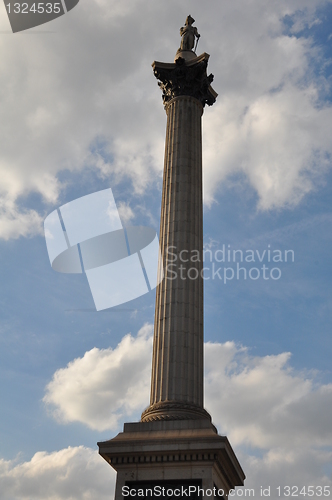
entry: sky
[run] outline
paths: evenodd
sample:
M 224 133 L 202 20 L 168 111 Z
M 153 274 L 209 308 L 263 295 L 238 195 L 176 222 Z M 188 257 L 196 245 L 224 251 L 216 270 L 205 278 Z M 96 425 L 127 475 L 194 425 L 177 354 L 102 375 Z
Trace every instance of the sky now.
M 50 265 L 43 230 L 44 218 L 63 204 L 96 191 L 111 187 L 123 224 L 144 225 L 159 229 L 166 115 L 151 65 L 153 61 L 172 62 L 180 43 L 179 29 L 191 13 L 201 36 L 196 53 L 210 53 L 209 69 L 214 75 L 213 86 L 218 95 L 215 105 L 205 108 L 203 118 L 204 237 L 207 270 L 204 293 L 205 363 L 205 405 L 220 433 L 228 437 L 246 475 L 245 488 L 271 488 L 270 499 L 284 498 L 289 486 L 332 490 L 332 345 L 331 332 L 332 168 L 332 2 L 319 0 L 224 0 L 165 2 L 158 0 L 81 0 L 73 10 L 47 24 L 13 35 L 4 5 L 0 5 L 0 308 L 0 500 L 104 500 L 112 498 L 116 473 L 98 454 L 96 443 L 116 436 L 125 422 L 138 421 L 149 400 L 155 291 L 114 308 L 96 312 L 85 275 L 55 273 Z

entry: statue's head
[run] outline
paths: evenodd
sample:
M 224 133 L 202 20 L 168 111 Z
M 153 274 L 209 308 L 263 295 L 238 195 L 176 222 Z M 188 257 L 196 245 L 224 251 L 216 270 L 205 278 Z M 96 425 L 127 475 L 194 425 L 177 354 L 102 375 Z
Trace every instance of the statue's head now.
M 190 16 L 190 15 L 186 18 L 185 25 L 188 25 L 186 26 L 191 25 L 196 21 Z

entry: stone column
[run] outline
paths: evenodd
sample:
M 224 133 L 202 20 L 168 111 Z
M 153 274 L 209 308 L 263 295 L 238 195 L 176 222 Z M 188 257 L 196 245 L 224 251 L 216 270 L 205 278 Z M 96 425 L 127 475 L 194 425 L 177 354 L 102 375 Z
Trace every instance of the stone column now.
M 156 488 L 176 488 L 199 487 L 204 489 L 202 496 L 194 493 L 189 498 L 208 500 L 214 487 L 218 488 L 220 497 L 227 498 L 230 490 L 243 484 L 245 475 L 226 437 L 218 435 L 209 415 L 203 408 L 203 281 L 201 276 L 202 264 L 203 225 L 202 216 L 202 157 L 201 118 L 205 104 L 213 104 L 217 95 L 210 86 L 213 77 L 206 74 L 208 55 L 196 56 L 193 51 L 180 49 L 177 54 L 175 63 L 170 64 L 155 62 L 153 66 L 155 75 L 163 92 L 163 99 L 167 115 L 167 123 L 160 237 L 162 260 L 166 276 L 157 288 L 150 406 L 143 412 L 141 422 L 124 423 L 124 430 L 111 440 L 98 443 L 100 455 L 117 471 L 115 500 L 123 500 L 123 487 L 141 490 L 145 497 L 157 500 L 161 495 L 146 493 Z M 190 29 L 193 19 L 188 15 L 185 31 Z M 193 42 L 189 37 L 186 43 L 190 47 Z
M 142 421 L 184 419 L 211 419 L 203 407 L 203 280 L 202 276 L 203 260 L 202 158 L 201 118 L 205 103 L 212 104 L 217 96 L 210 85 L 213 77 L 205 74 L 209 55 L 205 54 L 187 61 L 179 53 L 174 64 L 153 63 L 155 76 L 160 80 L 167 118 L 163 188 L 160 233 L 160 245 L 165 277 L 158 287 L 156 294 L 154 337 L 150 406 L 142 415 Z

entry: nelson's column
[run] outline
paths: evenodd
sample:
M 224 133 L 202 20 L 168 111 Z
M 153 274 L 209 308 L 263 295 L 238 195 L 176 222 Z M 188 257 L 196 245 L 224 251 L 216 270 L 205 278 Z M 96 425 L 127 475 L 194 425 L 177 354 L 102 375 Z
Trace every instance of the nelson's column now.
M 160 233 L 160 247 L 165 276 L 157 288 L 156 299 L 150 405 L 143 413 L 140 422 L 124 424 L 124 431 L 111 440 L 99 443 L 99 453 L 117 472 L 115 499 L 120 500 L 130 491 L 144 490 L 144 498 L 156 498 L 161 490 L 161 498 L 170 498 L 172 491 L 182 497 L 190 490 L 191 498 L 211 498 L 211 490 L 215 489 L 213 496 L 227 496 L 228 492 L 236 486 L 242 486 L 245 476 L 227 438 L 219 435 L 203 405 L 203 297 L 202 260 L 203 238 L 201 118 L 205 104 L 211 105 L 215 102 L 217 95 L 210 85 L 214 77 L 206 72 L 209 55 L 205 53 L 197 57 L 193 49 L 199 38 L 197 28 L 193 26 L 194 19 L 188 15 L 184 27 L 180 29 L 181 45 L 176 54 L 174 63 L 153 62 L 152 66 L 162 92 L 167 119 Z M 188 260 L 192 254 L 201 258 Z

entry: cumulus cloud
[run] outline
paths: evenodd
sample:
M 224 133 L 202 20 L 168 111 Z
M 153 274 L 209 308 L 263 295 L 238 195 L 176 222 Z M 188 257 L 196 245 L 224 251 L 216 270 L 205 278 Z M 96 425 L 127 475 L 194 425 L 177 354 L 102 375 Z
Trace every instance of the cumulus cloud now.
M 0 231 L 1 237 L 5 240 L 7 240 L 21 236 L 27 237 L 36 235 L 37 234 L 42 234 L 42 225 L 43 219 L 39 213 L 35 210 L 20 210 L 12 199 L 4 198 L 0 199 Z
M 37 452 L 30 461 L 23 462 L 0 460 L 0 479 L 1 483 L 0 500 L 112 500 L 115 489 L 115 472 L 94 450 L 81 446 L 72 448 L 72 447 L 51 453 Z M 292 485 L 301 487 L 312 485 L 331 487 L 331 481 L 324 472 L 332 458 L 332 453 L 325 451 L 294 449 L 292 451 L 279 449 L 269 451 L 263 458 L 245 455 L 241 449 L 237 450 L 237 455 L 247 475 L 245 489 L 254 489 L 256 493 L 255 498 L 260 498 L 260 488 L 270 487 L 272 500 L 280 498 L 277 494 L 277 486 Z
M 314 373 L 299 372 L 293 369 L 290 362 L 290 353 L 266 356 L 253 356 L 246 347 L 237 345 L 233 342 L 205 344 L 205 406 L 212 415 L 220 433 L 228 436 L 247 475 L 246 488 L 254 488 L 259 491 L 260 486 L 276 488 L 287 484 L 300 486 L 319 485 L 332 486 L 332 480 L 329 469 L 332 457 L 332 407 L 331 402 L 332 384 L 320 384 Z M 152 325 L 145 325 L 138 333 L 137 337 L 126 335 L 115 349 L 93 349 L 56 372 L 47 387 L 44 401 L 60 422 L 80 422 L 95 430 L 115 429 L 121 422 L 139 418 L 139 413 L 148 403 L 151 356 Z M 0 461 L 0 472 L 7 495 L 1 498 L 10 498 L 8 492 L 18 500 L 26 498 L 61 499 L 77 499 L 104 498 L 103 481 L 98 479 L 107 474 L 108 481 L 112 481 L 109 470 L 91 450 L 80 447 L 63 450 L 51 454 L 37 453 L 30 462 L 17 465 L 13 462 Z M 270 498 L 277 498 L 275 493 Z
M 260 357 L 252 356 L 247 348 L 239 346 L 232 342 L 205 344 L 205 393 L 206 405 L 220 431 L 226 433 L 235 445 L 249 445 L 256 448 L 267 449 L 278 447 L 317 446 L 332 445 L 332 430 L 330 424 L 332 417 L 332 384 L 319 385 L 315 380 L 314 374 L 297 372 L 290 365 L 290 353 Z M 128 418 L 148 404 L 152 338 L 152 325 L 145 325 L 138 333 L 137 337 L 125 336 L 115 349 L 93 349 L 55 373 L 52 380 L 47 386 L 44 401 L 47 405 L 52 405 L 55 417 L 64 422 L 78 421 L 98 430 L 115 429 L 120 419 Z
M 130 205 L 125 202 L 122 201 L 117 204 L 118 212 L 119 212 L 122 223 L 126 225 L 126 224 L 130 223 L 135 216 L 135 215 Z
M 319 185 L 323 176 L 331 165 L 332 149 L 327 130 L 332 119 L 332 107 L 321 98 L 329 84 L 321 75 L 317 75 L 311 66 L 311 60 L 324 64 L 321 52 L 311 39 L 293 35 L 301 30 L 296 21 L 300 19 L 302 28 L 315 24 L 315 4 L 292 2 L 280 2 L 273 7 L 268 3 L 258 2 L 246 6 L 237 17 L 235 4 L 229 5 L 223 12 L 221 35 L 222 43 L 217 50 L 211 45 L 211 67 L 216 56 L 218 68 L 214 69 L 216 86 L 219 80 L 220 95 L 215 106 L 206 112 L 204 119 L 204 145 L 203 150 L 205 170 L 205 202 L 209 205 L 215 200 L 219 189 L 223 184 L 227 186 L 229 176 L 241 174 L 241 182 L 246 184 L 257 193 L 259 209 L 264 210 L 296 206 L 304 196 Z M 293 29 L 286 35 L 283 21 L 286 15 L 294 21 Z M 234 27 L 234 19 L 241 25 L 241 35 Z
M 279 498 L 277 487 L 281 486 L 281 498 L 287 498 L 283 494 L 283 485 L 306 487 L 311 485 L 332 487 L 332 478 L 330 468 L 332 456 L 332 433 L 330 423 L 332 419 L 332 384 L 321 385 L 316 382 L 314 374 L 297 372 L 291 368 L 289 353 L 259 357 L 251 355 L 249 350 L 232 342 L 205 344 L 205 364 L 206 408 L 210 411 L 220 434 L 227 435 L 247 476 L 245 487 L 254 489 L 257 497 L 261 497 L 260 487 L 271 487 L 271 499 Z
M 232 341 L 224 344 L 208 343 L 205 346 L 206 378 L 206 404 L 221 432 L 226 433 L 233 444 L 245 444 L 262 449 L 279 448 L 295 448 L 299 446 L 317 447 L 324 446 L 332 446 L 332 431 L 330 423 L 332 419 L 332 384 L 316 385 L 313 375 L 295 372 L 289 364 L 290 353 L 260 357 L 251 356 L 247 349 L 237 347 Z
M 155 59 L 171 61 L 180 41 L 178 31 L 190 9 L 194 12 L 201 35 L 199 50 L 211 53 L 210 69 L 215 75 L 215 88 L 220 94 L 216 106 L 206 111 L 204 118 L 205 183 L 206 201 L 212 203 L 222 182 L 235 171 L 244 173 L 251 187 L 257 192 L 261 210 L 297 204 L 316 185 L 316 181 L 330 165 L 331 146 L 327 133 L 331 126 L 332 117 L 330 106 L 319 97 L 330 84 L 322 75 L 317 75 L 310 65 L 312 60 L 324 62 L 321 53 L 311 40 L 298 35 L 303 27 L 317 24 L 316 8 L 324 4 L 322 0 L 266 2 L 260 1 L 221 4 L 211 0 L 208 8 L 196 0 L 179 5 L 173 0 L 168 3 L 137 0 L 128 6 L 117 0 L 109 2 L 93 0 L 80 3 L 71 13 L 52 22 L 53 33 L 31 36 L 21 34 L 9 37 L 0 46 L 0 84 L 4 92 L 1 103 L 0 170 L 2 195 L 11 202 L 2 212 L 5 222 L 0 228 L 0 236 L 5 238 L 38 233 L 40 227 L 19 203 L 20 198 L 34 191 L 42 195 L 45 203 L 55 205 L 63 187 L 58 174 L 62 171 L 77 171 L 93 169 L 114 182 L 126 178 L 132 181 L 134 192 L 143 194 L 147 186 L 159 179 L 162 171 L 165 118 L 160 95 L 149 64 Z M 283 19 L 287 14 L 294 22 L 291 32 L 285 35 Z M 0 24 L 3 30 L 9 29 L 9 24 L 3 11 Z
M 72 447 L 51 453 L 37 452 L 30 461 L 23 462 L 0 460 L 0 480 L 1 484 L 0 495 L 0 500 L 97 500 L 110 500 L 110 491 L 114 492 L 115 474 L 109 465 L 105 463 L 95 450 L 81 446 L 79 447 Z
M 159 146 L 158 135 L 158 125 L 152 125 L 148 135 L 145 120 L 139 125 L 145 107 L 136 105 L 127 96 L 135 92 L 135 80 L 139 82 L 141 66 L 146 64 L 138 55 L 143 36 L 133 28 L 138 6 L 132 3 L 130 12 L 119 2 L 109 2 L 102 5 L 98 2 L 82 3 L 76 8 L 76 12 L 53 22 L 54 33 L 46 35 L 7 37 L 6 45 L 1 45 L 0 81 L 5 97 L 1 102 L 1 134 L 0 175 L 2 179 L 1 191 L 16 206 L 20 198 L 32 192 L 41 194 L 45 203 L 55 204 L 63 187 L 56 176 L 61 171 L 97 170 L 103 176 L 113 173 L 116 181 L 124 176 L 136 179 L 134 186 L 138 191 L 149 182 L 149 171 L 155 168 L 154 155 Z M 137 43 L 132 47 L 131 37 L 121 35 L 121 31 L 132 33 Z M 145 79 L 151 77 L 152 70 L 147 64 Z M 14 217 L 12 235 L 19 235 L 24 233 L 15 229 Z M 24 223 L 30 226 L 30 231 L 34 231 L 34 226 L 27 218 Z M 117 40 L 122 39 L 120 47 L 124 53 L 119 53 Z M 20 215 L 17 209 L 8 215 Z
M 140 330 L 136 338 L 129 334 L 125 336 L 115 349 L 99 349 L 95 348 L 85 353 L 84 358 L 77 358 L 66 367 L 57 371 L 47 386 L 44 402 L 55 407 L 54 414 L 57 419 L 62 422 L 81 422 L 93 429 L 100 430 L 115 429 L 119 426 L 119 419 L 129 418 L 135 411 L 141 410 L 148 405 L 149 385 L 149 380 L 151 369 L 152 325 L 145 325 Z
M 206 134 L 207 141 L 206 154 L 207 169 L 205 175 L 207 203 L 211 203 L 214 192 L 213 188 L 217 179 L 220 183 L 229 174 L 244 173 L 248 181 L 257 193 L 259 198 L 258 207 L 263 210 L 286 206 L 294 206 L 321 181 L 322 176 L 330 165 L 331 143 L 328 136 L 329 124 L 332 119 L 332 108 L 318 109 L 315 104 L 315 92 L 314 88 L 301 90 L 289 84 L 280 91 L 268 93 L 252 101 L 250 105 L 240 108 L 231 98 L 222 100 L 219 110 L 214 113 L 212 120 L 207 121 Z
M 317 488 L 317 494 L 314 498 L 324 495 L 319 493 L 321 488 L 327 487 L 325 493 L 325 497 L 329 497 L 328 491 L 332 490 L 332 478 L 329 472 L 332 457 L 332 453 L 326 450 L 303 447 L 289 449 L 279 448 L 270 450 L 261 457 L 243 453 L 240 449 L 238 455 L 238 457 L 246 473 L 245 489 L 254 489 L 256 493 L 255 498 L 261 498 L 260 488 L 270 488 L 271 493 L 270 498 L 274 500 L 281 498 L 285 499 L 290 496 L 287 491 L 286 486 L 289 486 L 294 495 L 300 497 L 304 494 L 299 494 L 300 490 L 304 487 L 306 492 L 309 486 Z M 278 486 L 282 495 L 278 495 Z

